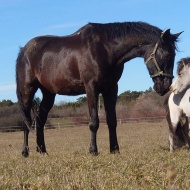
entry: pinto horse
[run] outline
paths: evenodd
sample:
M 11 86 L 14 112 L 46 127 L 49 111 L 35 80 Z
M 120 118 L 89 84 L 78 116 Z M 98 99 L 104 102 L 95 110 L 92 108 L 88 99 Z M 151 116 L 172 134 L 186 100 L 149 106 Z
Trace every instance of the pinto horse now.
M 190 100 L 190 89 L 187 89 L 187 90 L 178 94 L 171 93 L 168 100 L 168 111 L 166 117 L 168 123 L 169 129 L 169 136 L 170 148 L 170 152 L 173 152 L 175 149 L 184 145 L 187 143 L 189 146 L 190 148 L 190 138 L 188 134 L 189 132 L 189 125 L 190 109 L 189 98 Z
M 169 111 L 167 115 L 167 119 L 169 127 L 169 135 L 170 147 L 170 151 L 173 152 L 175 148 L 179 146 L 180 144 L 183 145 L 187 143 L 189 143 L 188 144 L 190 148 L 190 138 L 188 134 L 190 129 L 190 122 L 188 118 L 190 118 L 190 103 L 189 105 L 190 97 L 190 57 L 185 57 L 187 58 L 182 58 L 178 63 L 177 72 L 177 76 L 175 80 L 172 84 L 170 88 L 172 92 L 171 93 L 168 100 L 168 105 Z M 185 117 L 186 123 L 181 127 L 179 127 L 181 117 Z M 177 133 L 178 130 L 179 132 L 179 128 L 182 131 L 183 139 L 180 139 L 180 137 Z
M 123 23 L 109 23 L 105 24 L 91 23 L 87 24 L 71 35 L 59 37 L 60 36 L 41 36 L 31 39 L 20 51 L 17 59 L 16 68 L 17 97 L 24 123 L 24 143 L 22 155 L 26 157 L 29 155 L 28 137 L 32 122 L 31 115 L 31 109 L 34 95 L 39 88 L 42 93 L 42 100 L 36 120 L 37 151 L 41 153 L 46 153 L 46 148 L 44 138 L 44 125 L 47 119 L 48 113 L 53 105 L 56 94 L 67 95 L 78 95 L 86 93 L 89 111 L 89 126 L 91 133 L 90 153 L 94 154 L 98 154 L 97 141 L 97 133 L 99 126 L 99 122 L 97 105 L 99 93 L 103 96 L 107 122 L 109 130 L 110 150 L 111 153 L 119 152 L 119 148 L 116 130 L 117 122 L 115 109 L 118 89 L 118 83 L 123 71 L 124 63 L 136 57 L 143 57 L 151 77 L 154 83 L 154 90 L 162 96 L 168 91 L 172 81 L 175 52 L 176 48 L 175 43 L 180 33 L 172 35 L 169 29 L 163 32 L 161 29 L 143 22 L 125 22 Z

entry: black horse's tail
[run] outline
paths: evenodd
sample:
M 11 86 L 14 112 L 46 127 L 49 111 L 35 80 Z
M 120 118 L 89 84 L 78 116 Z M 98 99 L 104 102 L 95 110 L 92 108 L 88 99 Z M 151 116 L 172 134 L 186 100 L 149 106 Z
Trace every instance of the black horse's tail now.
M 24 52 L 24 48 L 21 47 L 19 52 L 18 55 L 16 62 L 16 93 L 18 101 L 18 103 L 20 110 L 24 123 L 30 131 L 30 124 L 31 126 L 30 122 L 32 121 L 28 121 L 31 119 L 27 118 L 26 114 L 24 110 L 25 110 L 24 105 L 22 98 L 22 95 L 20 89 L 19 73 L 19 68 L 21 63 L 24 59 L 23 58 Z
M 18 56 L 16 62 L 16 93 L 18 101 L 18 102 L 20 109 L 23 105 L 20 91 L 19 88 L 20 90 L 19 85 L 19 79 L 18 74 L 19 70 L 18 72 L 19 62 L 21 61 L 21 57 L 23 50 L 22 46 L 21 48 L 20 46 L 20 52 L 19 50 Z

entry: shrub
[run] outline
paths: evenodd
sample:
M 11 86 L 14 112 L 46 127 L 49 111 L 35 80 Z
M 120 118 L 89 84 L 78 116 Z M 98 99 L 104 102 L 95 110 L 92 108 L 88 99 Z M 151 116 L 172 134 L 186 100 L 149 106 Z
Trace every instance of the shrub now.
M 0 124 L 0 128 L 3 128 L 11 126 L 21 126 L 22 124 L 22 120 L 21 116 L 20 111 L 17 104 L 14 104 L 14 105 L 7 107 L 9 106 L 5 107 L 0 107 L 0 117 L 1 121 Z
M 137 100 L 133 108 L 130 113 L 131 115 L 131 117 L 148 117 L 159 116 L 163 116 L 165 115 L 164 98 L 155 93 L 157 92 L 148 92 L 143 94 L 137 99 Z

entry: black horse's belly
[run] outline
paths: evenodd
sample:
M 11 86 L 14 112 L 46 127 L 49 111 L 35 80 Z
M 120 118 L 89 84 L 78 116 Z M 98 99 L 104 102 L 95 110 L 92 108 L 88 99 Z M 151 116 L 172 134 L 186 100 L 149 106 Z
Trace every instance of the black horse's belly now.
M 79 81 L 73 81 L 73 82 L 72 84 L 64 85 L 57 91 L 57 94 L 64 95 L 76 95 L 85 94 L 86 92 L 85 93 L 85 88 L 83 83 Z

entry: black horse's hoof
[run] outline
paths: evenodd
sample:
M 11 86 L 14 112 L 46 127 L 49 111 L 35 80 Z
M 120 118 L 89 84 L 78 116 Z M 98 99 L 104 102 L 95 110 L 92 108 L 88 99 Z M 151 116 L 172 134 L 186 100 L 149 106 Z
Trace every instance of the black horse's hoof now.
M 25 151 L 22 151 L 22 156 L 24 157 L 28 157 L 29 155 L 29 153 Z
M 98 156 L 99 153 L 98 152 L 94 152 L 90 151 L 90 154 L 93 156 Z
M 46 152 L 45 152 L 40 153 L 44 156 L 48 156 L 50 155 Z
M 46 153 L 46 149 L 45 146 L 37 146 L 36 149 L 37 152 L 42 153 Z
M 24 157 L 28 157 L 29 155 L 29 147 L 28 146 L 24 146 L 22 150 L 22 156 Z
M 117 145 L 115 146 L 111 146 L 110 149 L 110 153 L 112 154 L 116 154 L 120 153 L 119 148 L 119 146 Z
M 120 153 L 119 149 L 115 150 L 110 150 L 110 153 L 113 154 L 119 154 Z
M 40 153 L 41 155 L 45 155 L 49 156 L 49 155 L 46 150 L 46 148 L 41 148 L 38 146 L 37 145 L 36 151 Z
M 98 155 L 98 151 L 97 148 L 90 147 L 89 149 L 89 153 L 94 156 L 97 156 Z

